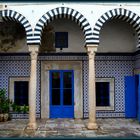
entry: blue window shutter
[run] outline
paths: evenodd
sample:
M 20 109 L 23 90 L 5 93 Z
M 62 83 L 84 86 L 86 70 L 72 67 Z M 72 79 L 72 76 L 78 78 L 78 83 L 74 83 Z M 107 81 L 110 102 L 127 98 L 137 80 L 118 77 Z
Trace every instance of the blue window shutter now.
M 125 117 L 128 118 L 136 118 L 137 116 L 137 107 L 136 92 L 136 85 L 135 76 L 126 76 L 125 79 Z
M 138 109 L 137 107 L 138 111 L 138 120 L 140 123 L 140 75 L 138 75 L 138 94 L 137 98 L 138 104 Z
M 68 48 L 68 32 L 55 32 L 55 47 L 58 48 Z

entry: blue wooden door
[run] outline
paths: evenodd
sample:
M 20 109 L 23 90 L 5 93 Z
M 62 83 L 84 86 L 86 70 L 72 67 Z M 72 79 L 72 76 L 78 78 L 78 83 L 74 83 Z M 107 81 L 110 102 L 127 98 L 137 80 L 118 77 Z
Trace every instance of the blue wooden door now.
M 139 123 L 140 121 L 140 75 L 137 75 L 137 80 L 138 78 L 137 82 L 138 88 L 137 94 L 138 92 L 137 97 L 137 105 L 138 103 L 137 108 L 137 116 Z
M 137 95 L 136 88 L 136 77 L 134 76 L 126 76 L 125 79 L 125 117 L 128 118 L 136 118 L 137 116 L 137 102 L 136 93 Z
M 72 70 L 51 70 L 50 73 L 50 118 L 74 118 L 74 75 Z

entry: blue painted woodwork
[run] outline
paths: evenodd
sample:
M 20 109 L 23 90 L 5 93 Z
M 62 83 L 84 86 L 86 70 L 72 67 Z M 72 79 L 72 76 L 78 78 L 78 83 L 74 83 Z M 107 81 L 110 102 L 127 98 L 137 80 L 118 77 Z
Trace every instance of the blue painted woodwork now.
M 50 70 L 50 118 L 74 118 L 74 75 L 73 70 Z M 64 80 L 64 75 L 69 73 L 70 75 L 70 87 L 65 87 L 66 83 Z M 55 77 L 57 81 L 55 83 Z M 53 76 L 55 75 L 56 77 Z M 67 80 L 66 78 L 65 80 Z
M 21 106 L 25 105 L 28 106 L 28 89 L 29 91 L 28 84 L 29 84 L 28 81 L 15 81 L 14 84 L 14 103 Z
M 96 82 L 96 106 L 110 106 L 110 100 L 109 102 L 110 97 L 109 92 L 110 94 L 110 83 L 108 82 Z
M 62 48 L 60 49 L 64 48 L 68 48 L 68 32 L 55 32 L 55 47 L 58 48 Z
M 140 123 L 140 75 L 137 76 L 138 80 L 137 79 L 138 83 L 137 81 L 138 88 L 138 92 L 136 93 L 138 93 L 137 98 L 137 104 L 138 102 L 137 111 L 138 112 L 137 115 L 138 120 Z
M 136 118 L 137 116 L 137 106 L 136 91 L 136 77 L 134 76 L 126 76 L 125 79 L 125 117 L 128 118 Z

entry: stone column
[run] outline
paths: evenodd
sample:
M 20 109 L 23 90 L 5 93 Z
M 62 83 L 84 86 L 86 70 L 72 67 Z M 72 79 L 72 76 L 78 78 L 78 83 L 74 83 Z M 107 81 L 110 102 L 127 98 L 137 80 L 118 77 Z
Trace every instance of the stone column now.
M 37 58 L 39 47 L 40 46 L 34 45 L 29 45 L 29 50 L 31 57 L 31 68 L 30 75 L 29 90 L 29 122 L 27 128 L 30 129 L 35 129 L 37 128 L 36 119 L 36 95 L 37 89 L 36 91 L 37 87 Z
M 97 47 L 95 46 L 87 46 L 87 50 L 89 58 L 89 71 L 88 86 L 90 88 L 88 88 L 89 108 L 89 119 L 87 127 L 89 129 L 97 129 L 98 127 L 96 121 L 96 95 L 95 80 L 95 52 L 97 51 Z

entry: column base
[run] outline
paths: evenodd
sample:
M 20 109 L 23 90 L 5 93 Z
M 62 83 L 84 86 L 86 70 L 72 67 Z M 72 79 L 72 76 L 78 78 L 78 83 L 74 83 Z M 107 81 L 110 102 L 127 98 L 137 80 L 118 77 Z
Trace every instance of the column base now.
M 98 129 L 98 125 L 95 123 L 93 123 L 89 122 L 87 126 L 88 129 L 91 130 L 97 130 Z
M 27 127 L 25 128 L 28 129 L 37 129 L 37 124 L 35 123 L 28 123 Z

